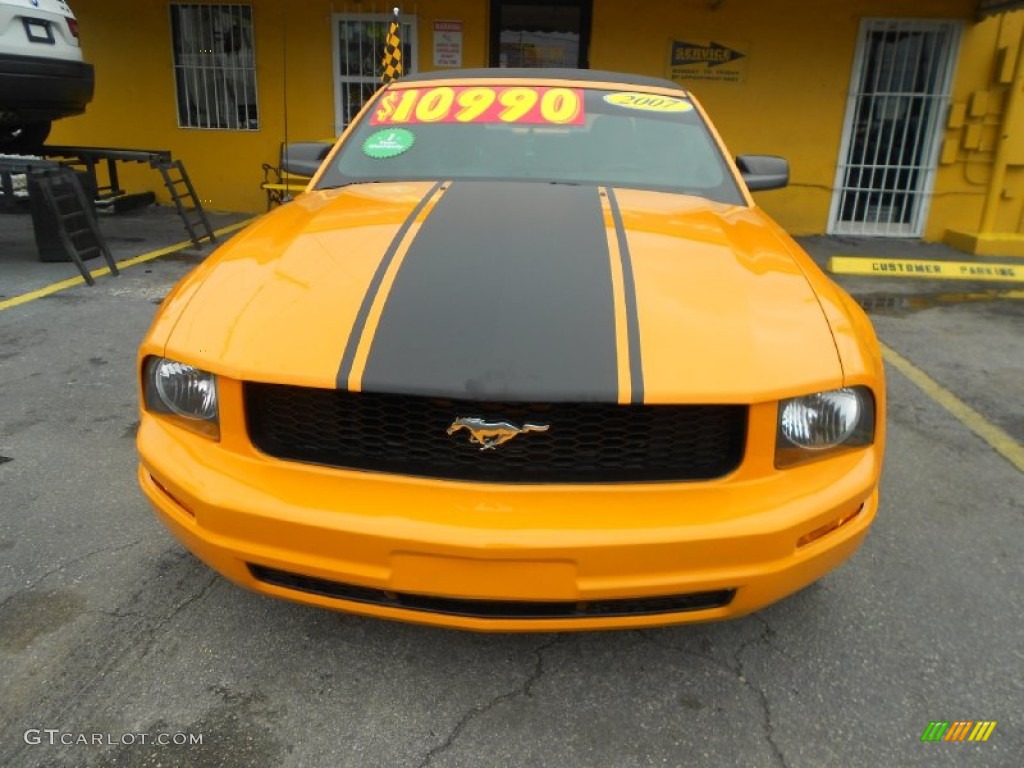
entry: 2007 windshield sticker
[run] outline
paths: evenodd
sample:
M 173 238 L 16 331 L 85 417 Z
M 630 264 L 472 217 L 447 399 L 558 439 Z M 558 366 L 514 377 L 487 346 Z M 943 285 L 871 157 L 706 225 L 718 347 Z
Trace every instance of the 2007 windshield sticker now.
M 620 92 L 604 96 L 603 100 L 610 104 L 630 109 L 659 112 L 686 112 L 693 109 L 693 104 L 684 99 L 639 92 Z
M 381 100 L 370 118 L 371 125 L 394 125 L 436 123 L 468 123 L 582 125 L 586 121 L 582 89 L 558 87 L 492 86 L 463 87 L 408 88 L 389 92 Z
M 412 131 L 400 128 L 377 131 L 369 136 L 363 143 L 363 153 L 369 157 L 376 159 L 387 159 L 404 153 L 412 147 L 415 141 L 415 136 Z

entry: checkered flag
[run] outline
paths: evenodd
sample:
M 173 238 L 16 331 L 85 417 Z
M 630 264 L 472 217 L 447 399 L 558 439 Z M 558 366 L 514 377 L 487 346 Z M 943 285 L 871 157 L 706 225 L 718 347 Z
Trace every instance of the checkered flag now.
M 382 68 L 381 83 L 386 84 L 401 77 L 403 73 L 402 62 L 402 55 L 400 37 L 399 8 L 395 7 L 394 12 L 394 17 L 390 24 L 385 43 L 384 55 L 382 61 Z

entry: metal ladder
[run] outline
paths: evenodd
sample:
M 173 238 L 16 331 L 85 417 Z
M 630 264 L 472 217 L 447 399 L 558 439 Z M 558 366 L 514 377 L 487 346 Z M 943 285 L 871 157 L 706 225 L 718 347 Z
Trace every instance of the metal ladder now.
M 91 203 L 86 197 L 75 171 L 67 166 L 55 169 L 34 172 L 45 201 L 56 223 L 58 235 L 66 253 L 76 265 L 85 280 L 90 286 L 95 285 L 95 280 L 84 261 L 94 252 L 102 256 L 113 275 L 120 275 L 117 266 L 99 228 L 93 212 Z
M 193 244 L 197 248 L 201 247 L 201 241 L 205 239 L 212 243 L 218 242 L 203 208 L 181 160 L 171 160 L 167 157 L 158 160 L 152 164 L 160 173 Z M 186 202 L 190 203 L 191 207 L 186 207 Z

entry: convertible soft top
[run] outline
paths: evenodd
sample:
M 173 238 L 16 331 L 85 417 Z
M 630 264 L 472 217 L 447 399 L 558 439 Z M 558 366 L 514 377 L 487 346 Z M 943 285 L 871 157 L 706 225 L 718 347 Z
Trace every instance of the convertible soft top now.
M 687 91 L 677 83 L 663 78 L 599 70 L 568 68 L 476 68 L 472 69 L 440 70 L 426 73 L 403 76 L 401 82 L 486 78 L 532 79 L 575 80 L 581 81 L 621 83 L 627 85 L 633 85 L 675 89 L 683 93 Z

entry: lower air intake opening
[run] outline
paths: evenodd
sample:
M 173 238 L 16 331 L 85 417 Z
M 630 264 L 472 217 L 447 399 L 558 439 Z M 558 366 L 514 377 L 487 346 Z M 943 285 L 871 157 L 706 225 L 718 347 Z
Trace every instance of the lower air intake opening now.
M 704 610 L 728 606 L 737 590 L 731 589 L 642 598 L 578 601 L 519 601 L 463 599 L 394 592 L 301 575 L 253 564 L 248 564 L 253 577 L 262 582 L 287 589 L 361 603 L 424 612 L 467 617 L 497 619 L 550 619 L 654 615 Z

